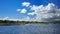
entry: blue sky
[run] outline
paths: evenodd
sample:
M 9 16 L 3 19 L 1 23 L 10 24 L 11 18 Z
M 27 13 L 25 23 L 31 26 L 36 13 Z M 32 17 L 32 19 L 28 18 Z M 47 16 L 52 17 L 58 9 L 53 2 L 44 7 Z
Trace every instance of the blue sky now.
M 60 0 L 0 0 L 0 19 L 4 19 L 2 18 L 8 19 L 6 18 L 13 19 L 25 19 L 27 17 L 29 18 L 25 20 L 27 20 L 31 18 L 33 18 L 31 20 L 35 18 L 36 19 L 35 15 L 36 17 L 36 14 L 32 15 L 28 15 L 29 12 L 34 12 L 36 10 L 31 10 L 30 6 L 34 6 L 32 5 L 36 6 L 34 7 L 42 5 L 46 6 L 50 3 L 52 3 L 56 5 L 54 6 L 58 6 L 58 10 L 60 7 Z M 23 6 L 22 4 L 25 2 L 30 3 L 29 6 L 24 6 L 26 5 Z M 25 12 L 26 13 L 20 13 L 23 9 Z M 48 19 L 43 19 L 42 17 L 43 21 Z M 55 18 L 51 18 L 53 21 L 54 19 Z M 19 10 L 19 11 L 16 10 L 20 9 Z M 26 10 L 25 11 L 25 9 L 26 9 Z M 38 19 L 38 21 L 39 21 L 39 20 Z M 40 21 L 41 21 L 41 20 L 40 19 Z M 50 18 L 49 18 L 49 19 L 50 19 Z

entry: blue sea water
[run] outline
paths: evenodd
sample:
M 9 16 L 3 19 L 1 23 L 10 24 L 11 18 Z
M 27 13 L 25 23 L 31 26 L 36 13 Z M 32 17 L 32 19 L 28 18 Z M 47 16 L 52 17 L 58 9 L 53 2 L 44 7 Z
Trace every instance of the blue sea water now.
M 0 34 L 60 34 L 60 24 L 26 24 L 26 25 L 14 26 L 0 26 Z

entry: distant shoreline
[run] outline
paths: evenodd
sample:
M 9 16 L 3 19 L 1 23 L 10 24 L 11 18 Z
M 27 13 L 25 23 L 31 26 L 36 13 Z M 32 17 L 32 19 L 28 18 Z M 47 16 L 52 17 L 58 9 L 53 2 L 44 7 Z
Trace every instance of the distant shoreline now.
M 54 22 L 43 22 L 31 21 L 14 21 L 4 20 L 0 20 L 0 26 L 7 26 L 16 25 L 20 25 L 31 24 L 60 24 L 60 21 Z

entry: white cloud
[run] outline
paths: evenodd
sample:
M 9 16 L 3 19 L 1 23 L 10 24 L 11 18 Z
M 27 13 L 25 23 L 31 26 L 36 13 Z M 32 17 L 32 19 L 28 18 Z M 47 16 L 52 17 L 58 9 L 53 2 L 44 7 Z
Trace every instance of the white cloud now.
M 4 17 L 3 20 L 6 20 L 10 17 Z
M 31 7 L 29 2 L 23 2 L 22 5 L 27 7 L 27 8 L 31 8 L 28 10 L 33 11 L 26 14 L 29 15 L 22 19 L 23 20 L 36 21 L 56 21 L 60 20 L 60 8 L 58 8 L 55 4 L 51 3 L 48 3 L 50 4 L 43 6 L 45 5 L 38 5 L 40 6 L 35 5 L 31 5 Z M 20 13 L 26 13 L 28 11 L 25 9 L 21 9 Z M 33 15 L 37 15 L 35 17 L 31 19 L 31 18 L 28 16 L 33 16 Z M 28 7 L 28 6 L 29 6 L 30 7 Z M 18 11 L 19 11 L 19 10 L 18 9 Z
M 17 9 L 18 12 L 22 13 L 26 13 L 27 11 L 27 10 L 23 8 L 24 9 Z
M 20 13 L 26 13 L 28 11 L 25 9 L 21 9 Z
M 21 11 L 21 9 L 17 9 L 17 11 Z
M 28 15 L 34 15 L 35 13 L 36 12 L 32 12 L 28 13 Z
M 56 21 L 58 18 L 59 21 L 60 19 L 60 18 L 57 17 L 60 17 L 60 9 L 58 9 L 56 5 L 52 3 L 47 4 L 49 5 L 43 6 L 45 5 L 40 5 L 38 6 L 34 5 L 30 6 L 31 10 L 34 10 L 34 12 L 28 13 L 28 15 L 32 15 L 36 14 L 36 19 L 34 20 L 41 21 L 45 21 L 43 20 L 47 21 L 46 20 Z M 57 19 L 56 19 L 56 18 L 57 18 Z
M 30 17 L 28 16 L 27 16 L 24 18 L 20 20 L 24 21 L 30 21 Z
M 22 5 L 27 7 L 31 4 L 29 2 L 23 2 Z

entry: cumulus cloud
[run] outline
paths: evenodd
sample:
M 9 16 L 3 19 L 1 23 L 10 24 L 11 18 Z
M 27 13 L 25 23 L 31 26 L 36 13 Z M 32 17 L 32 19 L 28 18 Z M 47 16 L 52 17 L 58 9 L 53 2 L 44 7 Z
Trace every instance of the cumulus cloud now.
M 17 9 L 18 12 L 22 13 L 26 13 L 27 11 L 27 10 L 23 8 L 24 9 Z
M 53 21 L 60 20 L 60 18 L 57 17 L 60 17 L 60 9 L 58 9 L 56 5 L 52 3 L 49 3 L 49 4 L 45 6 L 43 5 L 38 5 L 40 6 L 33 5 L 30 7 L 32 11 L 33 10 L 35 11 L 27 14 L 29 15 L 33 15 L 36 14 L 36 20 L 41 21 L 48 21 L 46 20 Z
M 60 8 L 58 8 L 55 4 L 51 3 L 49 3 L 46 5 L 42 5 L 36 6 L 38 5 L 31 5 L 31 7 L 29 2 L 23 2 L 22 5 L 27 7 L 28 8 L 31 8 L 29 10 L 33 12 L 28 12 L 27 15 L 30 15 L 28 16 L 27 16 L 24 18 L 23 19 L 23 20 L 36 21 L 48 21 L 46 22 L 53 21 L 59 21 L 60 19 Z M 26 9 L 22 9 L 20 13 L 26 13 L 28 11 Z M 30 18 L 29 16 L 34 16 L 32 15 L 36 15 L 34 18 Z M 26 6 L 30 6 L 28 7 Z M 19 10 L 18 9 L 18 11 L 19 11 Z
M 29 2 L 23 2 L 22 5 L 27 7 L 31 4 Z
M 26 13 L 28 11 L 25 9 L 21 9 L 21 12 L 19 13 Z
M 34 15 L 35 13 L 36 12 L 31 12 L 26 15 Z

